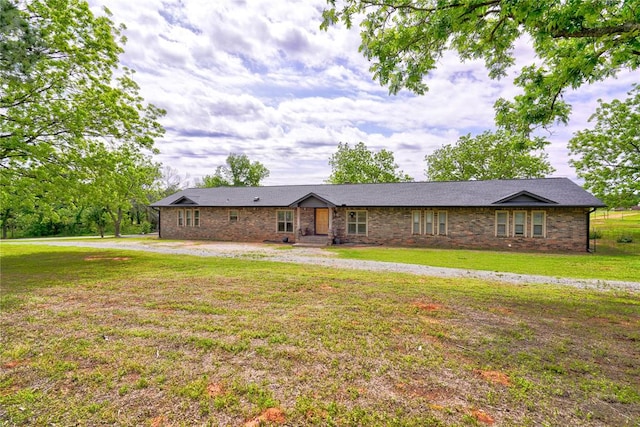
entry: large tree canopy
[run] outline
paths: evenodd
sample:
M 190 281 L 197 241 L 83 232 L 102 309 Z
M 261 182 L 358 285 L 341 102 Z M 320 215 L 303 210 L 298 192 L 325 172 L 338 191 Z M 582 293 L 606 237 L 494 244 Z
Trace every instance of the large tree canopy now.
M 28 0 L 22 1 L 0 0 L 0 166 L 4 173 L 19 174 L 33 173 L 36 167 L 42 165 L 55 165 L 74 168 L 80 156 L 86 153 L 90 141 L 99 140 L 108 146 L 123 145 L 151 149 L 154 139 L 164 133 L 161 126 L 156 120 L 165 112 L 151 105 L 145 105 L 129 69 L 120 69 L 118 61 L 125 40 L 121 33 L 122 27 L 116 27 L 107 16 L 97 17 L 92 14 L 87 3 L 81 0 Z M 47 176 L 37 176 L 40 181 Z
M 579 176 L 585 180 L 585 186 L 609 205 L 616 207 L 627 207 L 640 204 L 640 85 L 636 85 L 625 101 L 615 100 L 607 104 L 601 100 L 596 112 L 589 120 L 595 122 L 594 128 L 577 132 L 569 143 L 570 153 L 578 158 L 569 161 L 577 170 Z
M 414 180 L 409 176 L 405 174 L 400 170 L 397 170 L 399 166 L 395 162 L 393 152 L 383 149 L 376 153 L 369 150 L 363 142 L 360 142 L 351 148 L 348 143 L 339 143 L 337 152 L 330 157 L 329 163 L 332 168 L 332 173 L 326 182 L 334 184 L 363 183 L 405 182 Z
M 554 171 L 547 159 L 543 149 L 548 143 L 545 139 L 539 138 L 532 140 L 501 130 L 494 133 L 488 131 L 474 137 L 469 135 L 461 137 L 456 144 L 445 146 L 424 157 L 427 165 L 425 172 L 428 180 L 435 181 L 537 178 L 547 176 Z
M 575 1 L 539 0 L 533 1 L 482 0 L 326 0 L 329 6 L 324 12 L 323 29 L 342 21 L 348 27 L 360 21 L 362 42 L 359 50 L 372 62 L 371 69 L 375 79 L 395 93 L 404 88 L 422 94 L 428 89 L 423 77 L 438 66 L 438 61 L 446 50 L 456 51 L 462 60 L 483 59 L 491 79 L 505 76 L 508 68 L 514 64 L 514 43 L 521 37 L 529 37 L 538 57 L 535 63 L 524 67 L 515 82 L 525 90 L 512 101 L 501 99 L 496 102 L 497 122 L 514 130 L 529 133 L 534 125 L 546 126 L 558 121 L 568 121 L 569 107 L 561 100 L 563 91 L 613 76 L 623 69 L 637 69 L 640 64 L 640 3 L 636 0 L 597 0 Z
M 132 77 L 133 71 L 119 66 L 119 59 L 125 39 L 121 34 L 122 26 L 114 26 L 106 9 L 106 16 L 95 17 L 84 0 L 0 0 L 0 200 L 4 203 L 0 219 L 5 230 L 8 222 L 25 212 L 35 213 L 41 218 L 55 220 L 59 209 L 95 203 L 118 210 L 131 203 L 137 193 L 131 186 L 132 172 L 147 174 L 152 180 L 157 169 L 148 156 L 154 151 L 153 142 L 165 132 L 157 120 L 165 112 L 144 102 Z M 101 199 L 86 200 L 90 183 L 93 196 L 100 194 Z M 104 175 L 96 180 L 98 170 Z M 148 181 L 146 175 L 139 182 Z
M 257 161 L 251 162 L 247 155 L 231 153 L 226 160 L 226 165 L 218 166 L 214 174 L 203 177 L 202 182 L 197 185 L 200 187 L 211 187 L 232 186 L 236 187 L 243 186 L 260 186 L 262 180 L 269 176 L 269 170 L 261 163 Z

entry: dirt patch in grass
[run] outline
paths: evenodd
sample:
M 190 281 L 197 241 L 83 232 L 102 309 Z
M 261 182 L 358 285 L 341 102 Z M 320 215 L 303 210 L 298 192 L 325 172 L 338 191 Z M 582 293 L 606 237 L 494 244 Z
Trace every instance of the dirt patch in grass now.
M 283 410 L 279 408 L 268 408 L 261 414 L 257 417 L 245 423 L 243 427 L 258 427 L 264 425 L 264 423 L 270 423 L 281 424 L 285 423 L 286 419 L 285 414 Z
M 481 410 L 473 410 L 471 413 L 474 418 L 478 421 L 484 424 L 488 425 L 492 425 L 495 423 L 495 419 L 492 416 Z
M 507 387 L 511 386 L 511 381 L 507 375 L 501 372 L 495 371 L 486 371 L 478 370 L 477 373 L 483 378 L 493 384 L 499 384 Z
M 86 261 L 127 261 L 131 259 L 130 257 L 116 257 L 96 256 L 88 256 L 83 258 Z
M 219 383 L 209 383 L 207 386 L 207 392 L 208 396 L 213 398 L 221 396 L 225 394 L 225 388 L 223 384 Z
M 433 311 L 442 310 L 443 308 L 444 307 L 440 304 L 432 303 L 427 303 L 420 301 L 416 301 L 412 303 L 412 305 L 420 310 L 429 311 Z

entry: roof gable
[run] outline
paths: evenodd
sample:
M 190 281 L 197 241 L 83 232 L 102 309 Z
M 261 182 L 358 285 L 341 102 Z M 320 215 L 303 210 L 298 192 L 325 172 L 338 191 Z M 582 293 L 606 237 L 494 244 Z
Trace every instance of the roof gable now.
M 175 201 L 170 204 L 173 205 L 198 205 L 198 203 L 190 198 L 185 196 L 182 196 Z
M 502 204 L 506 205 L 511 204 L 525 205 L 534 204 L 559 204 L 554 201 L 549 199 L 535 194 L 528 191 L 523 190 L 508 196 L 493 203 L 494 204 Z
M 335 204 L 324 198 L 319 196 L 312 192 L 302 197 L 290 204 L 290 207 L 299 207 L 297 206 L 306 207 L 335 207 Z

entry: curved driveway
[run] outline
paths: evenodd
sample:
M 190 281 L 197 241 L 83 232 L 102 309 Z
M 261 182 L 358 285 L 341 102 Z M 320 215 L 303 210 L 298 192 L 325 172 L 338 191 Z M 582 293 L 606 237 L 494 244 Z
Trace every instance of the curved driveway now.
M 139 250 L 158 253 L 192 255 L 197 256 L 227 257 L 324 266 L 335 268 L 404 273 L 436 277 L 471 278 L 520 284 L 551 284 L 603 290 L 627 290 L 640 292 L 640 282 L 631 282 L 589 279 L 574 279 L 545 276 L 438 267 L 390 262 L 369 261 L 338 258 L 334 253 L 318 248 L 300 247 L 284 250 L 272 245 L 265 244 L 189 241 L 180 242 L 170 241 L 145 241 L 122 239 L 92 240 L 37 239 L 39 240 L 22 240 L 18 243 L 42 244 L 57 246 L 73 246 L 112 249 Z

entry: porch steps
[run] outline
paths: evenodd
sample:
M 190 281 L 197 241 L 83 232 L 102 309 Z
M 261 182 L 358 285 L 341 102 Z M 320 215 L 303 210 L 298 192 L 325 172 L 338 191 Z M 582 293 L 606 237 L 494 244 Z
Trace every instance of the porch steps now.
M 297 241 L 293 246 L 302 247 L 324 247 L 329 245 L 329 241 L 328 236 L 324 235 L 309 235 L 305 236 L 300 236 Z

